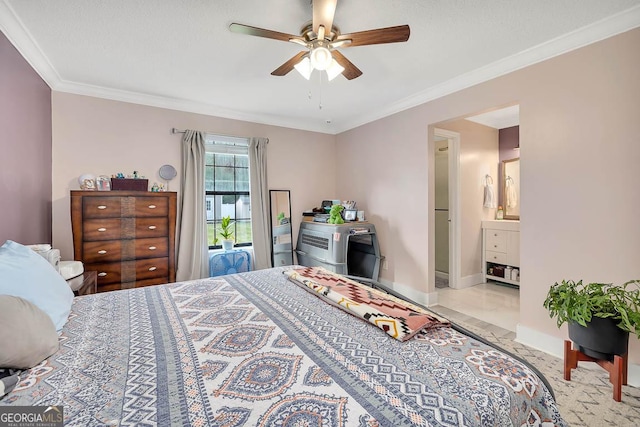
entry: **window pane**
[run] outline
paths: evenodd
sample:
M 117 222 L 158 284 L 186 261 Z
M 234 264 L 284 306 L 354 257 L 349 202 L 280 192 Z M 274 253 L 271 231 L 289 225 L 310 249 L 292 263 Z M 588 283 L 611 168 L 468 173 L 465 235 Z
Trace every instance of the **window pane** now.
M 232 219 L 236 218 L 235 206 L 236 196 L 232 195 L 225 195 L 223 196 L 217 196 L 221 198 L 221 202 L 220 217 L 217 219 L 221 219 L 223 217 L 228 216 Z
M 220 154 L 216 153 L 215 156 L 215 162 L 216 166 L 234 166 L 234 158 L 235 156 L 231 154 Z
M 214 210 L 215 204 L 215 196 L 209 195 L 207 195 L 205 200 L 206 218 L 207 221 L 213 221 L 215 218 L 215 214 Z
M 236 158 L 236 167 L 244 167 L 248 168 L 249 164 L 248 160 L 248 156 L 244 155 L 237 155 Z
M 243 196 L 237 196 L 236 207 L 236 219 L 251 219 L 250 210 L 250 200 L 249 196 Z
M 235 238 L 236 244 L 249 243 L 253 242 L 252 241 L 251 224 L 250 220 L 240 220 L 235 222 L 236 228 L 236 234 Z
M 214 189 L 214 168 L 211 166 L 205 166 L 205 191 L 213 191 Z
M 215 166 L 215 191 L 234 191 L 234 167 L 221 167 Z
M 214 163 L 214 153 L 206 152 L 205 155 L 205 165 L 213 165 Z
M 247 168 L 236 168 L 235 171 L 236 186 L 235 191 L 249 191 L 249 172 Z
M 208 246 L 214 246 L 216 245 L 215 238 L 216 238 L 215 234 L 215 230 L 216 226 L 211 222 L 207 222 L 207 230 L 208 242 Z M 217 244 L 220 245 L 219 241 Z

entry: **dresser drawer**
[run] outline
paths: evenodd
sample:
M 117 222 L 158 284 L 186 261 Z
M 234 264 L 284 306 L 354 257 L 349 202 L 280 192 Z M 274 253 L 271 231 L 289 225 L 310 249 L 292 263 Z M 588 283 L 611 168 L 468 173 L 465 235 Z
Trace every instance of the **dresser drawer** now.
M 98 263 L 119 261 L 121 259 L 122 247 L 122 240 L 108 240 L 104 241 L 98 240 L 100 241 L 89 241 L 83 243 L 83 249 L 82 258 L 85 263 Z
M 83 224 L 82 223 L 84 241 L 109 240 L 117 240 L 122 238 L 122 218 L 103 218 L 101 219 L 91 219 L 85 220 Z
M 168 236 L 168 221 L 167 217 L 152 217 L 148 218 L 135 218 L 135 237 L 139 238 L 164 237 Z
M 142 238 L 163 237 L 168 236 L 168 219 L 165 217 L 153 217 L 149 218 L 113 218 L 91 219 L 86 220 L 82 225 L 83 229 L 83 237 L 85 241 L 110 240 Z
M 122 269 L 121 262 L 110 262 L 112 263 L 107 263 L 85 264 L 85 270 L 90 271 L 97 271 L 97 282 L 98 286 L 116 283 L 118 284 L 121 282 L 122 274 Z
M 169 241 L 168 237 L 163 237 L 159 238 L 155 238 L 137 239 L 129 242 L 133 245 L 132 251 L 134 255 L 130 258 L 140 259 L 145 258 L 165 257 L 169 255 Z M 123 257 L 128 257 L 130 252 L 124 251 Z
M 120 218 L 122 209 L 121 197 L 107 196 L 102 197 L 98 196 L 94 197 L 87 197 L 83 198 L 83 218 Z
M 83 242 L 83 262 L 90 263 L 111 262 L 121 260 L 128 260 L 144 258 L 164 257 L 168 255 L 168 237 L 162 237 L 158 238 L 150 238 L 126 240 L 112 240 Z
M 155 258 L 139 260 L 135 261 L 136 267 L 136 281 L 155 278 L 161 277 L 168 278 L 168 258 Z
M 497 252 L 507 252 L 507 238 L 508 232 L 503 230 L 487 229 L 485 232 L 486 239 L 485 246 L 485 250 Z
M 147 279 L 135 282 L 135 287 L 142 287 L 156 285 L 169 283 L 168 277 L 158 277 L 160 278 Z
M 159 197 L 150 196 L 146 197 L 135 197 L 133 216 L 138 217 L 143 217 L 164 216 L 168 215 L 169 207 L 167 197 Z
M 137 217 L 166 216 L 169 212 L 169 200 L 165 197 L 150 196 L 132 197 L 104 196 L 98 196 L 94 197 L 86 197 L 83 201 L 83 218 Z
M 498 252 L 486 250 L 485 253 L 485 258 L 487 262 L 497 263 L 500 264 L 506 264 L 507 262 L 507 254 L 503 252 Z

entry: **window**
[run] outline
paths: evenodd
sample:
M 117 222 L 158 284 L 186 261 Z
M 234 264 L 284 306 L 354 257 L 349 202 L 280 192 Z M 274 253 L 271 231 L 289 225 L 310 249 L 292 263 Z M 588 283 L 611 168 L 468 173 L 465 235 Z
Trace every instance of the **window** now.
M 207 135 L 206 139 L 205 170 L 205 200 L 208 242 L 210 249 L 221 248 L 221 243 L 218 230 L 222 217 L 230 216 L 233 222 L 235 246 L 248 246 L 252 244 L 251 221 L 249 167 L 246 140 L 241 138 L 220 137 L 213 135 Z

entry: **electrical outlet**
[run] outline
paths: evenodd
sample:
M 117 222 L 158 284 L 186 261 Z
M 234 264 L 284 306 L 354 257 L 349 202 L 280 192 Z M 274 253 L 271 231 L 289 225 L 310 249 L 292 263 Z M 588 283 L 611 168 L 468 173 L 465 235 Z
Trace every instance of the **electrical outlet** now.
M 382 263 L 382 269 L 384 270 L 388 270 L 388 262 L 385 258 Z

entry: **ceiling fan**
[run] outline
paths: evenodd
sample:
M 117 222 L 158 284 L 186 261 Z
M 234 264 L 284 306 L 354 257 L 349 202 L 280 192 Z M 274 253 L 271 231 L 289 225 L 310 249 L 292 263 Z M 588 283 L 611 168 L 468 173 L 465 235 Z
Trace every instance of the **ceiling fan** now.
M 313 18 L 311 22 L 302 27 L 300 36 L 259 28 L 237 23 L 230 24 L 229 28 L 232 32 L 296 43 L 306 48 L 277 68 L 271 74 L 275 76 L 284 76 L 295 68 L 308 80 L 313 70 L 325 70 L 330 80 L 342 73 L 349 81 L 362 75 L 362 71 L 346 58 L 337 48 L 389 43 L 404 42 L 408 40 L 410 33 L 409 25 L 404 25 L 370 30 L 346 34 L 341 34 L 339 30 L 333 23 L 336 8 L 337 0 L 312 0 Z

